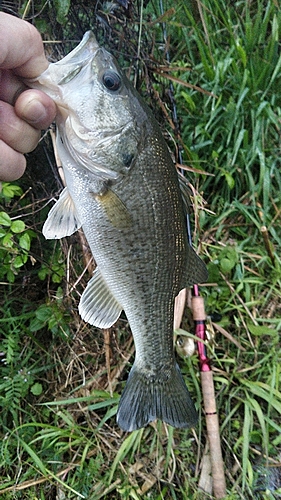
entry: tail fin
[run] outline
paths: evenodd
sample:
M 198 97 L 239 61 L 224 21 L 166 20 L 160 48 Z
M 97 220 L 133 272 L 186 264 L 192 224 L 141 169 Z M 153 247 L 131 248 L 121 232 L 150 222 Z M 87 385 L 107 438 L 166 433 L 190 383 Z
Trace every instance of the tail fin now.
M 117 416 L 117 423 L 124 431 L 132 431 L 145 426 L 157 418 L 177 428 L 186 428 L 195 426 L 198 420 L 198 416 L 177 364 L 169 372 L 169 377 L 166 370 L 153 375 L 146 370 L 142 370 L 134 365 L 130 373 L 124 390 L 121 396 Z

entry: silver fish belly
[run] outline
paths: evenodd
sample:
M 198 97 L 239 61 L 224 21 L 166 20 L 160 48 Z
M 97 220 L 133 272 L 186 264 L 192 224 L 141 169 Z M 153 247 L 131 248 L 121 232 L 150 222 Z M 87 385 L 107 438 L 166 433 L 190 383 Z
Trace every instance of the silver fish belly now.
M 181 289 L 207 280 L 206 268 L 187 241 L 184 206 L 175 168 L 160 130 L 151 112 L 118 66 L 114 58 L 99 46 L 92 32 L 87 32 L 78 46 L 62 60 L 53 64 L 35 80 L 27 82 L 29 86 L 43 90 L 55 100 L 58 110 L 56 122 L 58 127 L 57 144 L 65 175 L 66 186 L 57 202 L 51 210 L 43 228 L 45 238 L 59 238 L 70 235 L 82 226 L 97 265 L 96 269 L 81 298 L 78 310 L 85 321 L 100 328 L 108 328 L 116 322 L 122 310 L 126 313 L 133 335 L 136 349 L 135 360 L 119 403 L 117 422 L 122 429 L 129 431 L 140 428 L 158 418 L 176 427 L 190 427 L 196 425 L 197 413 L 175 359 L 173 343 L 173 325 L 174 299 Z

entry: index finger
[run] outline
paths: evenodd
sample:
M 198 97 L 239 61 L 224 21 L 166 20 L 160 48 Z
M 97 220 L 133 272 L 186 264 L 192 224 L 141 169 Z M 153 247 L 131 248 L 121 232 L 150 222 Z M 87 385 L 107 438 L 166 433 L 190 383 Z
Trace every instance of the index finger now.
M 26 78 L 35 78 L 45 70 L 49 65 L 44 53 L 43 43 L 40 35 L 34 26 L 27 22 L 5 13 L 0 12 L 0 68 L 5 69 L 12 69 L 16 75 Z

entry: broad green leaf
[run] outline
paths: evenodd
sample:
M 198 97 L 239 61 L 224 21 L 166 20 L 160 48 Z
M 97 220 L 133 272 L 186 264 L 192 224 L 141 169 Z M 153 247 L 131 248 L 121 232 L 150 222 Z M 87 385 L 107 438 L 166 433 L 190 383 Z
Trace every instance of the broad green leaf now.
M 21 233 L 25 228 L 25 223 L 23 221 L 19 220 L 14 220 L 16 221 L 12 221 L 11 226 L 11 231 L 14 233 Z
M 28 256 L 29 255 L 24 254 L 22 255 L 18 255 L 13 261 L 13 266 L 16 270 L 17 269 L 21 267 L 27 262 Z
M 7 248 L 12 248 L 14 245 L 13 237 L 12 233 L 8 233 L 3 237 L 2 242 L 3 246 L 5 246 Z
M 27 251 L 31 250 L 30 249 L 31 240 L 29 235 L 26 231 L 24 234 L 20 236 L 19 240 L 19 244 L 21 248 Z
M 1 212 L 0 213 L 0 225 L 6 226 L 10 226 L 11 224 L 11 220 L 10 216 L 5 212 L 3 211 Z
M 39 279 L 43 281 L 50 273 L 50 269 L 44 266 L 42 266 L 42 268 L 38 271 L 38 275 Z
M 38 396 L 42 394 L 43 390 L 42 384 L 40 383 L 37 383 L 33 384 L 33 385 L 30 390 L 35 396 Z
M 43 305 L 37 309 L 35 315 L 36 313 L 36 318 L 40 320 L 41 322 L 45 322 L 49 320 L 52 317 L 53 313 L 52 308 L 45 305 Z
M 14 283 L 15 281 L 15 275 L 12 270 L 8 270 L 6 275 L 9 282 L 10 283 Z
M 29 328 L 31 332 L 35 332 L 41 329 L 45 326 L 45 323 L 40 320 L 36 317 L 32 319 L 30 323 Z
M 22 194 L 22 190 L 21 187 L 14 184 L 3 182 L 2 185 L 2 193 L 5 198 L 11 199 L 15 196 L 19 196 Z

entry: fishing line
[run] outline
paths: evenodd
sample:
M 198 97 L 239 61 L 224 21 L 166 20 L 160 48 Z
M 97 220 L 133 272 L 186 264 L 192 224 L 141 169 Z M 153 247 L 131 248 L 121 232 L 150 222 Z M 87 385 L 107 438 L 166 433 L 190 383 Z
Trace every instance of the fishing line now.
M 139 24 L 138 43 L 137 49 L 136 68 L 134 80 L 134 85 L 136 88 L 137 81 L 138 79 L 140 55 L 141 45 L 141 41 L 143 25 L 143 9 L 144 5 L 143 4 L 143 0 L 141 0 L 140 7 L 140 19 Z
M 172 106 L 172 118 L 175 128 L 175 133 L 177 141 L 177 160 L 178 164 L 182 165 L 183 163 L 181 148 L 178 140 L 179 128 L 177 109 L 176 103 L 174 95 L 174 87 L 172 82 L 169 82 L 169 88 L 168 93 Z M 170 53 L 168 47 L 168 38 L 166 24 L 163 20 L 162 25 L 163 37 L 165 48 L 165 55 L 169 66 L 170 64 Z M 159 0 L 160 12 L 161 16 L 165 15 L 164 14 L 164 10 L 163 1 Z M 180 169 L 181 174 L 184 175 L 184 170 Z M 190 225 L 188 223 L 188 230 L 190 229 Z

